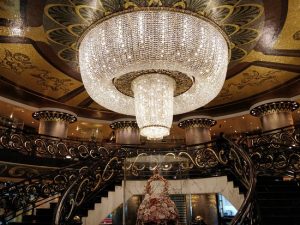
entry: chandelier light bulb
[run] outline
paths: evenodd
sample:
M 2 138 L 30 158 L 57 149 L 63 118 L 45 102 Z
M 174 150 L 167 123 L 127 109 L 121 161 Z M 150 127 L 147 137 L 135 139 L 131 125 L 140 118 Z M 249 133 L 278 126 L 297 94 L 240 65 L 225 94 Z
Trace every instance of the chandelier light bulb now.
M 215 23 L 208 19 L 182 10 L 162 8 L 148 8 L 137 10 L 125 11 L 108 16 L 94 24 L 83 34 L 79 48 L 79 62 L 83 83 L 89 95 L 99 104 L 108 109 L 122 114 L 135 115 L 142 135 L 152 139 L 160 139 L 168 135 L 172 123 L 173 115 L 188 112 L 203 106 L 215 98 L 220 91 L 225 81 L 229 56 L 229 52 L 227 37 Z

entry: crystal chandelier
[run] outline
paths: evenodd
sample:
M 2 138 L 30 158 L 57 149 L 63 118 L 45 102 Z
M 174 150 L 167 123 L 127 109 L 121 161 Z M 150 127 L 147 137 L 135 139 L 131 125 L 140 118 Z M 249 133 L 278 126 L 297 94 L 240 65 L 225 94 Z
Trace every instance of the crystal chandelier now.
M 210 102 L 220 91 L 224 82 L 228 65 L 229 51 L 227 37 L 215 23 L 208 19 L 189 12 L 175 9 L 156 8 L 126 11 L 108 16 L 94 24 L 87 30 L 81 38 L 79 49 L 79 62 L 83 83 L 89 95 L 98 103 L 106 108 L 119 113 L 130 115 L 136 115 L 138 125 L 142 135 L 150 139 L 160 139 L 169 134 L 173 115 L 192 111 Z

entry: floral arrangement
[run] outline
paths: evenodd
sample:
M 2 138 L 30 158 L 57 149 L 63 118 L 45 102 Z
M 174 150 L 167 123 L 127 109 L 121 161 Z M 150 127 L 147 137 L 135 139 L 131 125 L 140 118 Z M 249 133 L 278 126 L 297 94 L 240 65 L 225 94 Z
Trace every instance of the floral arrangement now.
M 147 182 L 145 190 L 146 193 L 143 201 L 139 207 L 137 214 L 137 225 L 165 225 L 170 224 L 174 225 L 178 224 L 178 212 L 175 204 L 170 198 L 168 194 L 168 183 L 166 179 L 159 175 L 157 169 L 151 178 Z M 158 180 L 163 181 L 164 187 L 162 193 L 153 193 L 151 186 L 151 182 Z

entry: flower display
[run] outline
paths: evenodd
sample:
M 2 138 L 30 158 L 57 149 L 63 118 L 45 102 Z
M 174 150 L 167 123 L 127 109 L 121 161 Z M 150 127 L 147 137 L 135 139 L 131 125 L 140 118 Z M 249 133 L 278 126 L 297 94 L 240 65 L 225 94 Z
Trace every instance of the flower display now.
M 154 175 L 148 180 L 145 189 L 145 197 L 138 209 L 137 216 L 137 225 L 163 225 L 178 224 L 178 211 L 174 202 L 170 198 L 168 192 L 168 184 L 167 180 L 162 177 L 162 176 L 158 174 L 158 171 L 155 171 Z M 162 181 L 164 185 L 164 190 L 160 193 L 153 193 L 151 186 L 151 182 L 158 180 Z

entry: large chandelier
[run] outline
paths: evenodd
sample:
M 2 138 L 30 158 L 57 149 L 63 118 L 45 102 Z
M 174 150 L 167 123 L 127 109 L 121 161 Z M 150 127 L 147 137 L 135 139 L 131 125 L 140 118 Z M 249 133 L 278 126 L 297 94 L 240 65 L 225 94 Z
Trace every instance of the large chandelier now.
M 228 52 L 229 51 L 227 37 L 215 23 L 208 19 L 186 11 L 164 8 L 146 8 L 137 10 L 125 11 L 108 16 L 92 25 L 82 36 L 79 49 L 79 62 L 83 83 L 89 95 L 98 103 L 108 109 L 122 114 L 135 115 L 141 134 L 149 139 L 160 139 L 168 135 L 172 122 L 173 114 L 180 114 L 194 110 L 206 104 L 216 97 L 223 85 L 225 79 L 229 57 Z

